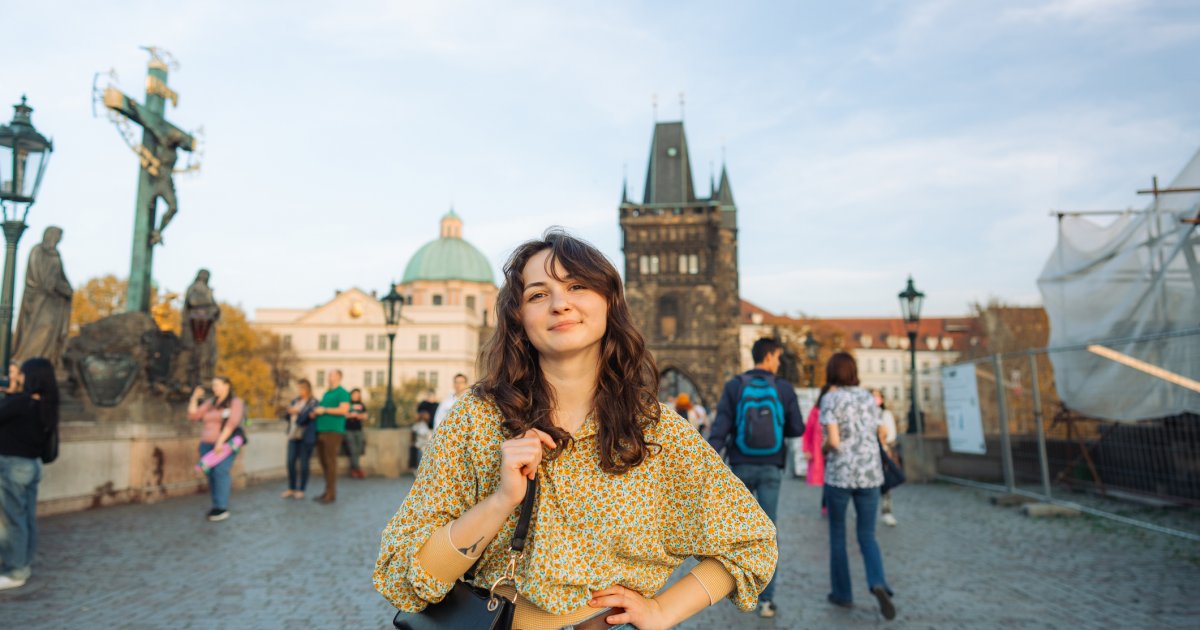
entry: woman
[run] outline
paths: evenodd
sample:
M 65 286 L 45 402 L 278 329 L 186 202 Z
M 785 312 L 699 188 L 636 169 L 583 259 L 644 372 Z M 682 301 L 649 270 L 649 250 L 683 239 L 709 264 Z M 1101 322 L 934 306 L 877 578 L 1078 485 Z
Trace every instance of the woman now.
M 310 461 L 316 441 L 316 424 L 310 413 L 319 403 L 313 394 L 311 383 L 306 379 L 300 379 L 297 384 L 298 396 L 292 400 L 287 409 L 289 417 L 289 427 L 287 453 L 288 489 L 281 494 L 281 498 L 303 499 L 310 472 Z
M 826 467 L 824 492 L 829 512 L 830 558 L 832 592 L 827 596 L 830 603 L 849 608 L 853 602 L 846 541 L 846 517 L 849 503 L 854 502 L 857 538 L 864 561 L 869 591 L 877 598 L 883 616 L 889 620 L 895 617 L 895 608 L 891 601 L 892 591 L 886 582 L 881 552 L 875 537 L 875 523 L 883 477 L 882 464 L 879 454 L 879 441 L 884 435 L 880 414 L 870 393 L 859 386 L 856 363 L 851 354 L 840 352 L 832 356 L 826 367 L 826 383 L 835 388 L 826 395 L 820 406 L 820 421 L 825 430 Z
M 417 412 L 417 417 L 415 422 L 412 427 L 413 437 L 413 445 L 410 451 L 410 468 L 414 470 L 418 468 L 424 452 L 433 433 L 433 417 L 427 409 L 422 409 Z
M 804 434 L 801 440 L 802 448 L 808 461 L 806 476 L 806 484 L 814 486 L 823 486 L 825 477 L 824 473 L 825 469 L 824 453 L 822 447 L 823 439 L 820 427 L 820 409 L 822 401 L 831 390 L 837 389 L 826 383 L 821 389 L 816 403 L 809 413 Z M 825 496 L 822 492 L 821 508 L 822 516 L 827 516 L 827 506 Z
M 355 388 L 350 391 L 350 409 L 346 416 L 345 442 L 350 462 L 350 477 L 361 479 L 366 476 L 360 467 L 360 459 L 365 449 L 365 439 L 363 431 L 363 424 L 368 418 L 366 407 L 363 402 L 361 389 Z
M 218 376 L 212 379 L 213 397 L 202 402 L 206 390 L 198 385 L 193 392 L 188 404 L 188 420 L 203 422 L 199 452 L 201 457 L 212 451 L 220 452 L 232 449 L 229 440 L 244 419 L 244 402 L 234 394 L 231 382 L 226 376 Z M 235 450 L 206 472 L 213 507 L 206 516 L 209 521 L 222 521 L 230 517 L 229 504 L 232 481 L 232 469 L 237 454 Z
M 31 564 L 35 555 L 37 538 L 36 521 L 37 492 L 42 470 L 42 457 L 47 435 L 58 430 L 59 397 L 53 366 L 46 358 L 30 358 L 19 367 L 18 381 L 23 381 L 22 391 L 7 395 L 0 403 L 0 506 L 3 510 L 4 522 L 0 528 L 6 535 L 0 536 L 0 591 L 23 586 L 31 575 Z
M 893 460 L 898 462 L 895 448 L 897 437 L 897 427 L 894 415 L 886 406 L 886 401 L 882 390 L 872 388 L 871 392 L 875 402 L 880 410 L 882 425 L 884 429 L 884 435 L 880 440 L 888 454 Z M 894 527 L 898 524 L 893 514 L 892 498 L 889 491 L 881 493 L 881 520 L 886 526 Z
M 585 622 L 651 630 L 673 626 L 729 594 L 742 610 L 751 610 L 773 573 L 777 553 L 774 527 L 749 493 L 687 421 L 657 402 L 658 372 L 639 332 L 633 327 L 617 270 L 594 246 L 556 230 L 524 244 L 513 253 L 504 268 L 505 280 L 497 299 L 497 327 L 483 355 L 484 376 L 436 430 L 412 490 L 384 532 L 374 577 L 375 587 L 396 607 L 413 613 L 440 599 L 473 566 L 473 584 L 487 589 L 504 575 L 509 559 L 508 548 L 529 478 L 539 481 L 529 545 L 515 564 L 515 585 L 503 584 L 495 591 L 516 601 L 514 628 L 564 628 Z M 672 571 L 690 555 L 703 559 L 691 573 L 660 592 Z

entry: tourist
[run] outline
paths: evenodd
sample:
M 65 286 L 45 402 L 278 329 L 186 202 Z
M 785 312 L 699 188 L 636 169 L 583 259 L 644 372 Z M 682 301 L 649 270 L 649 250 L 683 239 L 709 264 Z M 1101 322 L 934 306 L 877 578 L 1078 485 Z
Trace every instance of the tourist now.
M 341 385 L 343 377 L 340 369 L 330 370 L 328 378 L 329 388 L 323 395 L 318 406 L 309 413 L 316 420 L 317 448 L 325 480 L 325 491 L 314 500 L 320 504 L 330 504 L 336 500 L 337 471 L 338 457 L 345 432 L 346 416 L 350 408 L 350 395 Z
M 501 581 L 495 592 L 516 599 L 513 628 L 561 628 L 589 621 L 594 626 L 649 629 L 673 626 L 729 594 L 741 610 L 752 609 L 773 572 L 777 553 L 774 527 L 746 489 L 688 423 L 658 401 L 658 371 L 640 333 L 634 328 L 617 270 L 595 247 L 555 229 L 522 245 L 509 257 L 497 301 L 497 327 L 483 353 L 483 379 L 460 399 L 434 435 L 410 493 L 384 531 L 374 577 L 375 587 L 400 610 L 414 613 L 443 598 L 454 583 L 473 567 L 471 582 L 486 589 Z M 536 520 L 529 533 L 535 550 L 516 562 L 516 585 L 501 579 L 509 565 L 510 537 L 530 480 L 536 479 Z M 664 590 L 668 577 L 690 556 L 702 561 L 688 574 Z
M 350 404 L 346 419 L 345 441 L 350 464 L 350 477 L 361 479 L 366 477 L 360 466 L 360 459 L 365 449 L 365 439 L 363 429 L 363 424 L 368 418 L 366 407 L 363 401 L 361 388 L 353 388 L 350 393 Z
M 310 382 L 306 379 L 300 379 L 297 384 L 298 396 L 292 400 L 287 409 L 289 424 L 287 455 L 288 489 L 280 495 L 284 498 L 303 499 L 310 472 L 310 462 L 316 441 L 316 423 L 310 414 L 317 404 Z
M 31 575 L 37 540 L 37 525 L 36 518 L 38 486 L 42 476 L 43 459 L 51 462 L 56 454 L 47 452 L 47 437 L 58 432 L 59 399 L 57 383 L 52 364 L 45 358 L 35 357 L 25 361 L 19 369 L 18 380 L 22 382 L 22 391 L 7 395 L 0 403 L 0 506 L 4 520 L 0 525 L 0 583 L 0 591 L 23 586 Z
M 428 444 L 433 432 L 432 423 L 432 417 L 427 409 L 422 409 L 417 412 L 416 420 L 412 426 L 413 439 L 413 443 L 410 449 L 410 468 L 414 470 L 418 468 L 423 455 L 424 451 Z
M 423 412 L 428 413 L 429 417 L 429 428 L 433 429 L 432 423 L 439 407 L 438 401 L 435 390 L 431 388 L 425 390 L 423 399 L 417 405 L 417 410 L 418 415 Z
M 879 442 L 886 437 L 880 414 L 871 394 L 860 386 L 854 357 L 845 352 L 838 352 L 831 357 L 826 368 L 826 383 L 838 388 L 827 393 L 820 406 L 820 421 L 825 430 L 826 469 L 824 490 L 829 510 L 830 566 L 832 590 L 826 598 L 836 606 L 851 607 L 853 600 L 846 541 L 846 520 L 849 503 L 855 506 L 857 539 L 864 562 L 868 588 L 878 601 L 882 615 L 889 620 L 895 617 L 895 609 L 891 599 L 893 593 L 886 581 L 881 551 L 875 536 L 876 513 L 879 505 L 880 489 L 884 481 Z
M 884 393 L 879 389 L 872 389 L 871 392 L 877 405 L 880 409 L 882 424 L 885 430 L 885 436 L 882 440 L 882 444 L 889 455 L 893 460 L 897 460 L 896 453 L 897 427 L 894 414 L 887 408 Z M 889 490 L 881 492 L 881 521 L 886 525 L 894 527 L 898 524 L 893 512 L 892 496 Z
M 20 393 L 22 391 L 21 374 L 20 367 L 18 363 L 14 361 L 9 363 L 8 370 L 7 383 L 3 391 L 5 395 Z
M 454 405 L 467 389 L 468 385 L 468 379 L 464 374 L 460 373 L 454 376 L 453 381 L 453 392 L 442 401 L 438 406 L 434 416 L 433 425 L 435 430 L 444 420 L 452 410 Z
M 212 504 L 207 517 L 209 521 L 222 521 L 230 517 L 229 503 L 232 486 L 232 470 L 239 446 L 235 446 L 230 440 L 241 427 L 244 417 L 244 402 L 234 395 L 231 381 L 226 376 L 217 376 L 212 379 L 213 397 L 204 401 L 205 389 L 197 385 L 188 403 L 188 420 L 203 422 L 199 450 L 201 458 L 211 451 L 216 453 L 229 452 L 226 456 L 206 472 Z
M 827 383 L 821 388 L 817 401 L 808 416 L 804 435 L 801 439 L 801 446 L 808 462 L 805 476 L 807 485 L 822 487 L 824 486 L 825 459 L 822 447 L 823 443 L 823 435 L 820 425 L 820 410 L 821 404 L 827 394 L 836 388 Z M 825 496 L 822 491 L 821 506 L 821 516 L 827 516 L 827 505 Z
M 726 382 L 717 408 L 717 415 L 708 439 L 709 444 L 719 453 L 726 452 L 732 471 L 754 495 L 765 513 L 775 522 L 781 481 L 787 458 L 786 438 L 802 437 L 804 426 L 795 392 L 791 384 L 776 376 L 784 349 L 779 341 L 765 337 L 757 340 L 751 349 L 754 368 Z M 778 609 L 773 598 L 775 582 L 773 578 L 760 595 L 758 611 L 761 617 L 773 618 Z

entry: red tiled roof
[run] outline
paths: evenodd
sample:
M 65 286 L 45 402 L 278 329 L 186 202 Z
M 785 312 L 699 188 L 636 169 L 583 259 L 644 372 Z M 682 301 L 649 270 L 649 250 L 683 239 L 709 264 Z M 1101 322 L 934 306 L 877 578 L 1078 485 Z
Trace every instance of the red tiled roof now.
M 907 328 L 901 318 L 823 318 L 799 319 L 775 315 L 743 299 L 741 303 L 742 320 L 743 324 L 753 324 L 752 314 L 762 314 L 761 325 L 810 325 L 817 329 L 830 328 L 841 330 L 845 335 L 844 346 L 847 350 L 868 347 L 886 349 L 888 337 L 907 338 Z M 923 317 L 918 324 L 918 349 L 927 348 L 927 338 L 952 338 L 951 349 L 960 351 L 969 348 L 971 337 L 980 338 L 982 334 L 976 317 Z M 869 347 L 862 342 L 870 338 Z

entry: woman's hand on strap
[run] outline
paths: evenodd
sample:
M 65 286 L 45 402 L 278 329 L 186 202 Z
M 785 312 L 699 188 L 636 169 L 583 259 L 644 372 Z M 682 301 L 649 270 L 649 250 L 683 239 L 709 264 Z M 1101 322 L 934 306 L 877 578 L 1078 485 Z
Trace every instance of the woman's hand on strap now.
M 654 630 L 670 628 L 672 624 L 659 602 L 652 598 L 646 598 L 636 591 L 620 585 L 615 585 L 608 588 L 595 592 L 588 605 L 594 608 L 604 608 L 623 609 L 618 613 L 609 615 L 604 619 L 609 625 L 631 624 L 640 630 Z
M 523 501 L 527 487 L 527 480 L 534 479 L 543 456 L 543 448 L 554 449 L 556 445 L 551 435 L 536 429 L 531 429 L 520 437 L 507 440 L 501 444 L 500 484 L 494 494 L 504 505 L 514 508 Z

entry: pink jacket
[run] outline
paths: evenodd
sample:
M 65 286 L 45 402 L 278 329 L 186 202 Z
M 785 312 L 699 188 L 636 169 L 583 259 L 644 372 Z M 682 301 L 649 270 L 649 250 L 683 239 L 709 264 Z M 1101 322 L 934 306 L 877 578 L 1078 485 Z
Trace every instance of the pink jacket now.
M 809 485 L 824 486 L 824 457 L 821 449 L 823 442 L 823 431 L 819 421 L 820 415 L 820 409 L 814 406 L 808 417 L 801 445 L 809 460 L 806 480 Z

